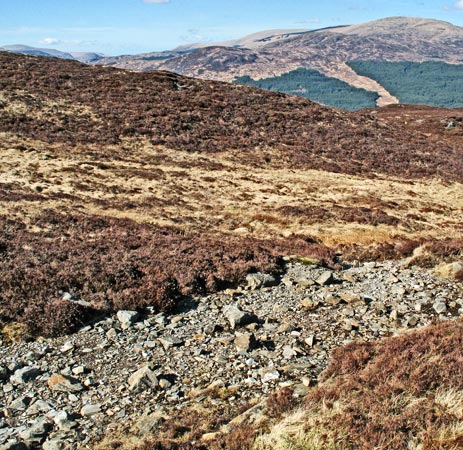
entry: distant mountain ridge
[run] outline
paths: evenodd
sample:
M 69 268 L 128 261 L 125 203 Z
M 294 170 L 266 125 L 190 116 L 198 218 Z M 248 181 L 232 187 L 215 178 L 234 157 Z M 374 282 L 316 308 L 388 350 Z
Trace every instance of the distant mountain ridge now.
M 58 57 L 56 58 L 75 60 L 86 63 L 94 62 L 105 56 L 99 53 L 89 52 L 65 52 L 55 49 L 34 47 L 25 45 L 6 45 L 4 46 L 0 46 L 0 51 L 6 51 L 16 53 L 26 54 L 33 55 L 49 57 Z
M 229 41 L 216 43 L 198 43 L 181 46 L 172 50 L 131 55 L 107 57 L 97 53 L 70 53 L 24 46 L 7 46 L 2 48 L 9 51 L 78 60 L 85 63 L 109 66 L 138 71 L 167 70 L 183 75 L 204 79 L 231 82 L 239 78 L 248 77 L 252 80 L 272 79 L 302 69 L 315 70 L 328 77 L 340 80 L 355 88 L 362 89 L 376 94 L 378 106 L 399 103 L 399 99 L 380 84 L 379 80 L 357 73 L 349 63 L 355 61 L 408 62 L 420 63 L 429 61 L 463 65 L 463 28 L 450 23 L 432 19 L 405 17 L 391 17 L 354 25 L 344 25 L 313 30 L 296 29 L 290 30 L 267 30 Z M 290 91 L 304 91 L 305 86 L 293 86 Z
M 239 77 L 248 76 L 254 79 L 270 78 L 291 72 L 300 68 L 314 69 L 329 77 L 336 78 L 353 86 L 378 93 L 380 106 L 398 102 L 398 100 L 376 81 L 358 74 L 346 63 L 358 60 L 397 61 L 409 61 L 413 62 L 436 61 L 454 64 L 463 63 L 463 28 L 441 21 L 430 19 L 399 17 L 392 17 L 356 25 L 333 27 L 310 31 L 295 30 L 291 32 L 286 30 L 280 35 L 270 32 L 258 33 L 236 41 L 243 43 L 238 46 L 225 46 L 218 44 L 201 45 L 182 47 L 182 51 L 161 52 L 101 59 L 95 63 L 121 68 L 141 71 L 152 70 L 169 70 L 180 74 L 207 79 L 226 81 L 232 81 Z
M 175 48 L 174 51 L 178 51 L 193 50 L 213 46 L 240 48 L 258 48 L 270 43 L 275 42 L 293 37 L 309 31 L 308 29 L 289 29 L 283 30 L 266 30 L 248 35 L 242 38 L 216 43 L 206 42 L 202 42 L 184 45 Z
M 10 45 L 0 46 L 0 50 L 12 52 L 17 53 L 35 55 L 39 56 L 56 57 L 63 59 L 76 59 L 69 53 L 63 52 L 58 50 L 46 48 L 33 47 L 25 45 L 21 45 Z

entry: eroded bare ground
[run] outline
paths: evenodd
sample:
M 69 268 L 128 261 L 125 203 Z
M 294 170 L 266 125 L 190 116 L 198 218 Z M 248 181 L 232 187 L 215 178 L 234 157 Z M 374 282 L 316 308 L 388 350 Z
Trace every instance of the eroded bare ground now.
M 398 104 L 399 102 L 398 98 L 394 96 L 376 81 L 370 78 L 358 74 L 343 61 L 336 61 L 336 63 L 328 64 L 323 71 L 321 72 L 330 77 L 336 78 L 349 84 L 355 87 L 378 93 L 379 97 L 376 102 L 378 107 L 382 107 L 393 104 Z
M 189 231 L 210 231 L 229 234 L 248 235 L 265 239 L 295 235 L 311 237 L 330 246 L 349 243 L 368 244 L 403 238 L 445 238 L 461 236 L 463 228 L 463 185 L 438 179 L 408 180 L 384 176 L 368 178 L 311 170 L 256 168 L 241 164 L 228 154 L 210 156 L 172 151 L 143 142 L 125 141 L 121 147 L 107 147 L 106 151 L 92 152 L 91 145 L 72 149 L 57 145 L 49 146 L 37 141 L 28 141 L 3 133 L 0 140 L 1 185 L 0 213 L 28 221 L 33 230 L 34 216 L 46 209 L 131 219 L 138 222 L 173 226 Z M 118 158 L 106 158 L 108 154 L 118 154 Z

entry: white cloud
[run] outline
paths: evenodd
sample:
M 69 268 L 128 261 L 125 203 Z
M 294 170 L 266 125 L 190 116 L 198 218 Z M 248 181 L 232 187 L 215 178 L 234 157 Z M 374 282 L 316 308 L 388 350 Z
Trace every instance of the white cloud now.
M 457 9 L 459 9 L 463 10 L 463 0 L 458 0 L 458 1 L 454 3 L 454 7 Z
M 38 41 L 38 44 L 49 47 L 50 46 L 58 47 L 61 46 L 81 47 L 90 46 L 94 46 L 99 44 L 99 42 L 95 40 L 87 40 L 73 39 L 65 40 L 54 38 L 48 37 Z
M 47 37 L 49 38 L 45 38 L 39 41 L 40 44 L 45 45 L 56 45 L 61 43 L 61 40 L 55 38 Z
M 166 4 L 164 3 L 170 3 L 171 0 L 142 0 L 146 3 L 160 4 L 162 3 Z

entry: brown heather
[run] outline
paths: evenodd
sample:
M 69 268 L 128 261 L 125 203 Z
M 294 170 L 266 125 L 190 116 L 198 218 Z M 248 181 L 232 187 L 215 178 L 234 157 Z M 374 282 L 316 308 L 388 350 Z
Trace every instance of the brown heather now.
M 424 132 L 427 124 L 410 128 L 402 122 L 398 124 L 394 108 L 387 109 L 384 121 L 373 114 L 363 112 L 352 114 L 331 109 L 304 99 L 242 86 L 196 80 L 165 72 L 134 73 L 110 68 L 90 67 L 73 61 L 0 53 L 0 90 L 5 95 L 0 101 L 0 130 L 51 143 L 64 143 L 71 146 L 82 144 L 119 144 L 123 138 L 147 138 L 154 144 L 189 152 L 217 153 L 227 151 L 233 157 L 262 166 L 270 164 L 319 169 L 335 172 L 373 176 L 377 173 L 406 177 L 438 176 L 448 180 L 463 181 L 463 147 L 456 135 L 460 129 L 445 133 L 439 128 L 440 135 L 431 140 Z M 22 108 L 13 109 L 16 103 L 27 106 L 27 112 Z M 436 127 L 431 117 L 429 126 Z
M 272 242 L 247 238 L 181 232 L 172 228 L 161 228 L 124 219 L 117 219 L 94 216 L 66 215 L 45 211 L 33 224 L 41 229 L 40 233 L 28 231 L 22 221 L 0 218 L 0 319 L 3 323 L 24 322 L 32 335 L 53 336 L 71 331 L 85 320 L 98 313 L 124 309 L 138 309 L 151 306 L 160 311 L 171 310 L 180 296 L 211 292 L 237 285 L 248 272 L 263 271 L 278 274 L 282 271 L 282 255 L 294 252 L 323 260 L 328 264 L 333 264 L 334 253 L 325 247 L 299 239 Z M 84 308 L 60 299 L 66 291 L 91 304 L 92 308 Z
M 461 224 L 463 164 L 462 127 L 446 130 L 445 124 L 459 112 L 421 107 L 392 107 L 373 112 L 345 113 L 302 99 L 252 88 L 186 78 L 168 72 L 136 73 L 101 67 L 90 67 L 75 62 L 0 52 L 0 172 L 0 325 L 27 325 L 29 335 L 57 335 L 70 331 L 103 312 L 152 306 L 158 310 L 171 310 L 180 296 L 216 291 L 239 283 L 247 273 L 257 271 L 282 273 L 282 256 L 290 254 L 315 258 L 335 268 L 335 252 L 343 253 L 344 259 L 384 259 L 410 256 L 418 246 L 427 245 L 428 253 L 417 262 L 428 265 L 462 255 Z M 61 300 L 66 291 L 90 304 L 87 308 Z
M 417 240 L 398 240 L 395 242 L 386 242 L 366 247 L 359 245 L 340 246 L 338 250 L 342 253 L 344 258 L 348 260 L 357 260 L 362 262 L 371 261 L 382 261 L 398 259 L 412 256 L 415 249 L 419 247 L 424 249 L 422 256 L 413 258 L 413 264 L 423 267 L 432 267 L 443 261 L 452 261 L 461 256 L 463 249 L 463 239 L 443 239 L 437 240 L 421 238 Z
M 299 255 L 335 268 L 338 252 L 346 260 L 379 260 L 408 257 L 425 266 L 461 258 L 463 247 L 462 233 L 463 126 L 447 130 L 445 125 L 462 111 L 402 105 L 355 113 L 340 112 L 302 99 L 245 87 L 190 79 L 166 72 L 140 73 L 83 65 L 70 61 L 0 53 L 0 148 L 2 181 L 0 185 L 0 324 L 11 338 L 64 335 L 103 313 L 152 306 L 158 311 L 172 311 L 181 297 L 216 291 L 240 283 L 248 272 L 263 271 L 280 275 L 284 270 L 282 255 Z M 451 450 L 463 448 L 463 321 L 442 324 L 378 342 L 353 343 L 336 350 L 322 382 L 311 390 L 297 416 L 302 423 L 298 436 L 288 436 L 286 448 L 321 450 L 406 450 Z M 137 450 L 172 449 L 261 449 L 259 440 L 269 429 L 256 429 L 244 423 L 205 442 L 200 438 L 228 424 L 236 412 L 226 403 L 208 402 L 199 410 L 183 410 L 160 426 L 159 434 L 138 446 Z M 269 420 L 285 422 L 296 406 L 290 387 L 268 397 Z M 61 299 L 65 291 L 89 303 L 86 307 Z M 101 448 L 124 448 L 123 439 Z
M 379 449 L 405 450 L 421 444 L 423 450 L 462 448 L 463 431 L 461 427 L 461 404 L 459 396 L 463 389 L 463 358 L 461 349 L 463 344 L 463 321 L 438 324 L 397 337 L 375 342 L 349 344 L 334 351 L 330 365 L 324 374 L 324 382 L 310 392 L 306 399 L 308 419 L 306 431 L 313 429 L 325 430 L 327 442 L 338 442 L 341 448 L 349 448 L 362 450 Z M 314 420 L 309 418 L 312 413 Z

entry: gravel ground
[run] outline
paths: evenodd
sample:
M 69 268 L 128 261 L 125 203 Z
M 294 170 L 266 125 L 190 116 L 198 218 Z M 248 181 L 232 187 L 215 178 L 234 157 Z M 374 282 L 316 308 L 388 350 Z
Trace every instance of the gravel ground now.
M 49 449 L 89 448 L 108 433 L 124 424 L 128 426 L 161 411 L 184 408 L 203 401 L 209 389 L 220 389 L 227 394 L 216 397 L 213 402 L 224 402 L 237 409 L 244 403 L 257 402 L 281 386 L 296 385 L 302 388 L 315 383 L 321 371 L 326 367 L 331 351 L 336 347 L 352 340 L 373 340 L 427 324 L 434 320 L 449 320 L 463 315 L 463 289 L 461 284 L 435 277 L 427 271 L 415 267 L 407 268 L 403 261 L 379 264 L 368 263 L 334 272 L 321 267 L 290 262 L 284 277 L 279 281 L 263 274 L 250 275 L 243 287 L 213 295 L 186 299 L 173 315 L 125 312 L 88 326 L 71 336 L 20 344 L 0 343 L 0 449 L 40 448 Z M 145 421 L 138 433 L 145 434 L 155 430 L 156 421 Z

